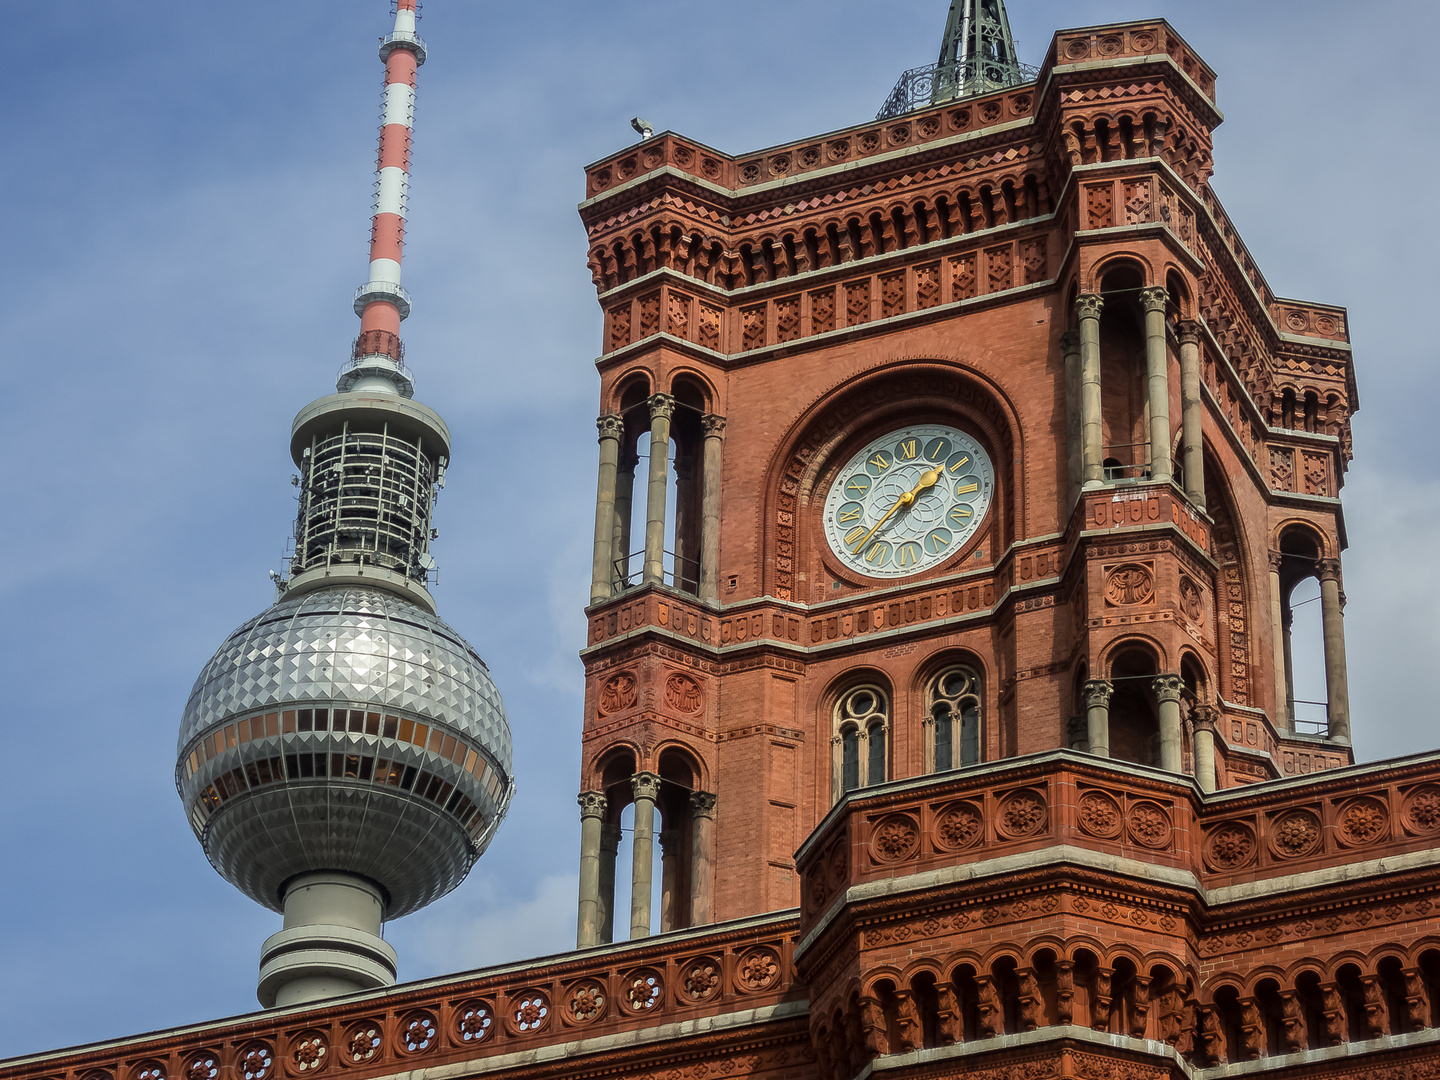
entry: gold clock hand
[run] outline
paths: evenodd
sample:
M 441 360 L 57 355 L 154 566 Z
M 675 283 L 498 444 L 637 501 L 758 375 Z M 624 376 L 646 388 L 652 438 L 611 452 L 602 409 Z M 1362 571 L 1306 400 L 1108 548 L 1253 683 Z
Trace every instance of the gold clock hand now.
M 901 506 L 907 506 L 913 503 L 918 494 L 934 486 L 941 475 L 941 469 L 931 469 L 922 474 L 916 486 L 910 491 L 903 494 L 861 540 L 851 549 L 853 554 L 858 554 L 875 534 Z

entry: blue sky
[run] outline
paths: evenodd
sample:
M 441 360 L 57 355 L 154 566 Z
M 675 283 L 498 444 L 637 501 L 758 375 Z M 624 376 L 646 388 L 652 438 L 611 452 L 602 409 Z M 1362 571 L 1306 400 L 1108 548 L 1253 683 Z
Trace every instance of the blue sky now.
M 363 278 L 381 72 L 374 44 L 389 22 L 384 0 L 307 0 L 285 5 L 56 0 L 9 19 L 4 129 L 10 213 L 0 265 L 0 504 L 7 527 L 0 531 L 0 726 L 9 763 L 0 796 L 0 1057 L 253 1010 L 258 943 L 279 925 L 212 872 L 182 817 L 172 778 L 175 728 L 193 678 L 227 632 L 267 604 L 293 511 L 287 426 L 302 404 L 329 391 L 357 327 L 349 297 Z M 520 790 L 497 840 L 464 887 L 388 930 L 408 979 L 565 949 L 573 944 L 581 671 L 594 475 L 595 356 L 601 327 L 577 215 L 585 164 L 630 142 L 632 114 L 735 153 L 869 119 L 901 70 L 934 59 L 947 0 L 765 0 L 504 4 L 430 0 L 421 27 L 432 48 L 420 82 L 405 278 L 416 304 L 405 333 L 419 398 L 441 410 L 455 434 L 454 466 L 438 510 L 441 614 L 485 655 L 508 702 Z M 1022 57 L 1038 63 L 1054 28 L 1165 15 L 1220 74 L 1216 189 L 1277 294 L 1349 305 L 1362 399 L 1345 499 L 1351 544 L 1345 563 L 1354 728 L 1359 756 L 1368 760 L 1434 747 L 1440 494 L 1435 477 L 1437 225 L 1431 210 L 1440 79 L 1428 49 L 1440 35 L 1440 5 L 1386 0 L 1366 5 L 1367 32 L 1348 3 L 1011 0 Z M 1300 696 L 1323 696 L 1317 667 L 1305 666 Z

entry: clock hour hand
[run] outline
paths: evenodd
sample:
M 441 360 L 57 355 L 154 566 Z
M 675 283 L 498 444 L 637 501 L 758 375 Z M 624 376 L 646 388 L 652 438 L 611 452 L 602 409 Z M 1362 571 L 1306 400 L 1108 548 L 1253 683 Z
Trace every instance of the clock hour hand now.
M 875 534 L 901 506 L 910 506 L 920 493 L 934 486 L 942 474 L 939 468 L 926 471 L 912 490 L 903 494 L 859 542 L 851 548 L 852 554 L 858 554 Z

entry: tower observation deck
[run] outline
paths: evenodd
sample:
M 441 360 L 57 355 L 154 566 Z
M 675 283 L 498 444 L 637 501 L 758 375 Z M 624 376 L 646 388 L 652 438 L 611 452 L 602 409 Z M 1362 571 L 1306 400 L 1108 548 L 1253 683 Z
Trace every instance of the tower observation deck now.
M 332 394 L 305 405 L 293 422 L 290 452 L 299 473 L 295 545 L 287 577 L 277 578 L 277 603 L 232 632 L 202 671 L 186 704 L 179 733 L 176 781 L 190 823 L 216 870 L 253 900 L 284 913 L 284 926 L 262 948 L 258 995 L 263 1006 L 289 1005 L 394 983 L 397 954 L 380 936 L 382 922 L 415 911 L 457 886 L 492 839 L 513 794 L 510 732 L 500 696 L 480 655 L 437 616 L 433 598 L 432 513 L 450 458 L 450 431 L 437 413 L 417 401 L 398 332 L 412 305 L 400 282 L 416 72 L 425 59 L 416 0 L 397 0 L 394 27 L 379 48 L 386 70 L 368 279 L 353 301 L 362 326 Z
M 914 68 L 904 72 L 877 115 L 877 119 L 889 119 L 909 112 L 961 98 L 983 94 L 1034 81 L 1038 70 L 1019 62 L 1004 0 L 952 0 L 938 60 L 935 64 Z

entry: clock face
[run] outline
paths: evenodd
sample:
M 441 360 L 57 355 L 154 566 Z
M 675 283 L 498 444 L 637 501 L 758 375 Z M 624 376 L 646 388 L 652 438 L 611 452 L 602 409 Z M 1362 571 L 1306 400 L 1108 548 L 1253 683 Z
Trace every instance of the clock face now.
M 923 571 L 944 562 L 972 537 L 988 511 L 994 488 L 993 469 L 987 454 L 973 438 L 954 428 L 941 425 L 911 425 L 877 438 L 853 457 L 842 470 L 828 493 L 824 511 L 825 533 L 833 553 L 851 570 L 873 578 L 898 578 Z

